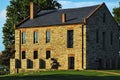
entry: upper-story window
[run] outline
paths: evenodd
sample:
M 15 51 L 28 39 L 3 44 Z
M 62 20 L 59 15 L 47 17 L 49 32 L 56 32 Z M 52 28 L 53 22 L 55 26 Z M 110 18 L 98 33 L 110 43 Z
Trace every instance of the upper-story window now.
M 119 57 L 120 55 L 120 50 L 118 53 Z
M 96 43 L 99 43 L 99 32 L 97 28 L 96 33 Z
M 113 42 L 113 33 L 111 31 L 110 36 L 111 40 L 110 38 L 110 43 L 112 46 Z
M 106 39 L 105 32 L 103 32 L 102 35 L 103 39 L 102 37 L 103 41 L 103 49 L 105 49 L 105 43 Z
M 46 43 L 50 42 L 50 31 L 48 31 L 50 30 L 46 31 Z
M 22 59 L 25 59 L 26 57 L 26 52 L 24 51 L 22 51 Z
M 38 51 L 34 51 L 34 57 L 32 58 L 37 59 L 38 59 Z
M 120 38 L 119 40 L 119 50 L 120 48 Z
M 73 48 L 73 30 L 67 30 L 67 48 Z
M 51 54 L 50 55 L 50 51 L 46 51 L 46 59 L 49 59 Z
M 36 30 L 34 33 L 34 43 L 38 43 L 38 32 Z
M 103 13 L 103 23 L 107 22 L 106 21 L 106 15 L 107 14 Z
M 23 31 L 21 36 L 22 42 L 22 44 L 25 44 L 26 42 L 26 33 L 24 32 Z

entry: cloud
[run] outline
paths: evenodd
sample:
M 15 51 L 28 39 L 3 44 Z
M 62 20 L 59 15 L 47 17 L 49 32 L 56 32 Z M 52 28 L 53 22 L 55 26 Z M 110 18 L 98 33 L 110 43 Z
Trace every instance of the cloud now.
M 3 42 L 2 35 L 3 37 L 2 29 L 4 22 L 5 24 L 6 16 L 6 10 L 4 9 L 0 11 L 0 35 L 1 33 L 0 38 L 0 51 L 4 50 L 4 45 L 1 43 Z
M 70 8 L 79 7 L 88 6 L 96 4 L 99 4 L 96 2 L 77 2 L 71 1 L 59 0 L 59 3 L 61 3 L 63 8 Z M 86 5 L 86 3 L 87 3 L 87 4 Z
M 2 21 L 6 20 L 6 10 L 5 9 L 1 11 L 0 12 L 0 20 Z
M 104 3 L 103 2 L 99 1 L 83 1 L 79 2 L 81 1 L 75 1 L 77 2 L 73 1 L 63 0 L 58 0 L 59 3 L 61 3 L 63 9 L 68 8 L 77 8 L 86 6 L 90 6 L 100 4 Z M 116 6 L 118 2 L 109 2 L 107 1 L 105 2 L 111 13 L 113 11 L 111 10 L 115 7 L 119 7 L 117 6 Z M 119 4 L 118 3 L 118 5 L 119 5 Z

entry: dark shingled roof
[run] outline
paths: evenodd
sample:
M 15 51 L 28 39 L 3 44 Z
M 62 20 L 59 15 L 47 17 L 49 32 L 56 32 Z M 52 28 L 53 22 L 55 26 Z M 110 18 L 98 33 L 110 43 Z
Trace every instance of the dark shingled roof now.
M 38 27 L 53 25 L 58 25 L 67 24 L 82 23 L 84 21 L 84 17 L 85 18 L 89 15 L 99 6 L 101 5 L 97 5 L 93 6 L 79 8 L 67 9 L 55 10 L 57 9 L 53 10 L 44 10 L 40 11 L 34 19 L 28 19 L 20 24 L 15 27 L 17 28 L 32 27 L 38 26 L 40 26 Z M 64 23 L 62 23 L 62 17 L 61 17 L 63 13 L 66 14 L 66 22 Z

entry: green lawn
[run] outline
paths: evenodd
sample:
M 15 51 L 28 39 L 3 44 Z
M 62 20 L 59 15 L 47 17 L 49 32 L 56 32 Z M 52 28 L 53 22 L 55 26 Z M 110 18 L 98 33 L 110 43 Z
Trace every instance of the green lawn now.
M 0 79 L 1 80 L 120 80 L 120 76 L 116 75 L 109 74 L 100 72 L 97 72 L 93 70 L 85 70 L 83 71 L 49 71 L 35 72 L 24 73 L 11 75 L 6 75 L 2 76 L 1 74 Z
M 119 73 L 120 75 L 120 70 L 107 70 L 108 72 L 112 72 Z

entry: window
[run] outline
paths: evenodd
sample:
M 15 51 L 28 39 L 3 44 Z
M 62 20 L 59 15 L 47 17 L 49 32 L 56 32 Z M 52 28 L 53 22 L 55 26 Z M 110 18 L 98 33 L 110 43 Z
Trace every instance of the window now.
M 99 32 L 97 28 L 96 33 L 96 43 L 99 43 Z
M 38 59 L 38 51 L 34 51 L 34 59 Z
M 46 59 L 49 59 L 50 57 L 50 51 L 46 51 Z
M 34 43 L 38 43 L 38 32 L 34 32 Z
M 119 40 L 119 50 L 120 48 L 120 38 Z
M 103 49 L 105 49 L 105 33 L 104 31 L 102 35 L 103 37 Z
M 46 31 L 46 43 L 50 42 L 50 31 Z
M 103 23 L 107 22 L 106 21 L 106 14 L 104 12 L 103 17 Z
M 22 44 L 25 44 L 26 42 L 26 33 L 24 32 L 22 32 L 22 37 L 21 35 L 22 39 Z
M 29 59 L 27 59 L 27 68 L 29 69 L 33 68 L 33 61 Z
M 26 57 L 26 52 L 24 51 L 22 51 L 22 59 L 25 59 Z
M 73 30 L 67 30 L 67 48 L 73 48 Z
M 118 53 L 119 57 L 120 55 L 120 50 Z
M 39 63 L 40 67 L 39 65 L 40 69 L 45 69 L 46 65 L 45 61 L 42 59 L 41 58 Z
M 110 36 L 110 43 L 112 46 L 113 42 L 113 33 L 111 31 Z

